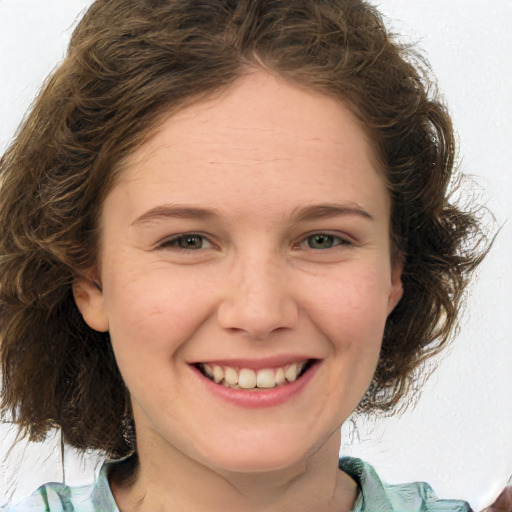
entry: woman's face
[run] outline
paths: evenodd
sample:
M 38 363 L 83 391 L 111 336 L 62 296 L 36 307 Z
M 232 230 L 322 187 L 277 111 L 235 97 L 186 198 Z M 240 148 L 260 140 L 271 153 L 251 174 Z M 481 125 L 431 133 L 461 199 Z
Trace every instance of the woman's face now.
M 96 330 L 109 330 L 118 365 L 131 395 L 140 453 L 146 449 L 163 456 L 179 454 L 209 467 L 229 471 L 264 471 L 288 467 L 306 459 L 336 434 L 369 385 L 377 363 L 386 318 L 401 296 L 400 271 L 391 267 L 389 232 L 390 203 L 386 188 L 361 125 L 346 107 L 323 95 L 316 95 L 260 72 L 252 72 L 216 98 L 190 106 L 170 118 L 128 161 L 121 178 L 105 200 L 101 224 L 102 242 L 99 260 L 101 290 L 88 280 L 79 281 L 74 294 L 86 321 Z

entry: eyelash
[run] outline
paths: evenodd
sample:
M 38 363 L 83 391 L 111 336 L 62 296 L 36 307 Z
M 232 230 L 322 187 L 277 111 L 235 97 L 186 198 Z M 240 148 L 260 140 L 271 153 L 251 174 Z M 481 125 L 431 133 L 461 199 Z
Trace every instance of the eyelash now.
M 350 246 L 354 244 L 345 237 L 344 237 L 327 232 L 316 232 L 311 234 L 310 234 L 300 240 L 298 244 L 294 245 L 294 247 L 302 248 L 300 247 L 306 243 L 310 246 L 305 248 L 315 251 L 319 251 L 331 249 L 342 246 Z M 317 248 L 313 248 L 308 242 L 315 238 L 323 237 L 332 240 L 332 245 L 321 249 Z
M 293 245 L 294 250 L 303 248 L 307 250 L 320 251 L 331 249 L 341 246 L 350 246 L 354 244 L 346 238 L 327 232 L 315 232 L 304 237 L 297 243 Z M 205 235 L 193 232 L 180 234 L 167 239 L 157 246 L 158 249 L 172 248 L 179 251 L 190 252 L 195 252 L 204 248 L 203 246 L 205 241 L 213 247 L 215 246 Z M 318 238 L 323 237 L 328 240 L 332 241 L 332 245 L 324 248 L 316 248 L 312 247 L 310 241 L 316 237 Z M 201 247 L 193 248 L 181 247 L 178 245 L 180 241 L 185 241 L 188 239 L 198 239 L 201 243 Z M 308 244 L 308 247 L 304 247 L 304 244 Z
M 185 233 L 173 236 L 168 238 L 158 245 L 158 249 L 172 248 L 179 251 L 190 252 L 194 252 L 198 250 L 203 248 L 202 246 L 205 241 L 209 243 L 213 247 L 214 245 L 206 236 L 199 233 L 195 233 Z M 192 239 L 195 238 L 201 240 L 201 247 L 195 248 L 196 249 L 191 248 L 181 247 L 177 245 L 181 240 Z

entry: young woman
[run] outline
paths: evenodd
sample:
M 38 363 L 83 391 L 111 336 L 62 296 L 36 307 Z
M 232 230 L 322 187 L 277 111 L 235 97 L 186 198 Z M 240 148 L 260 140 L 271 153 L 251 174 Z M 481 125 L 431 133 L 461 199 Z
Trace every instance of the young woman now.
M 450 118 L 432 91 L 422 63 L 389 36 L 376 10 L 357 1 L 98 0 L 91 6 L 73 35 L 67 57 L 49 81 L 17 137 L 2 159 L 0 182 L 0 317 L 3 405 L 32 439 L 39 439 L 56 424 L 73 447 L 102 449 L 110 458 L 95 484 L 80 489 L 49 483 L 13 510 L 142 511 L 170 510 L 325 511 L 364 510 L 468 510 L 463 501 L 438 500 L 427 484 L 384 485 L 371 467 L 359 459 L 338 459 L 341 425 L 356 407 L 361 411 L 390 410 L 407 397 L 415 368 L 449 341 L 467 280 L 484 253 L 478 219 L 448 201 L 455 151 Z

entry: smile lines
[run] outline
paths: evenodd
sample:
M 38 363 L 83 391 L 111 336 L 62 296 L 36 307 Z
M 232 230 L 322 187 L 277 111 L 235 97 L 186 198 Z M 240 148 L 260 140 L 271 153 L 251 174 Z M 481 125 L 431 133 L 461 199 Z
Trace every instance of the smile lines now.
M 233 389 L 269 389 L 296 381 L 311 365 L 313 361 L 305 361 L 289 364 L 282 367 L 255 370 L 248 368 L 235 368 L 227 366 L 211 365 L 204 363 L 200 363 L 196 365 L 203 374 L 211 380 L 217 383 Z

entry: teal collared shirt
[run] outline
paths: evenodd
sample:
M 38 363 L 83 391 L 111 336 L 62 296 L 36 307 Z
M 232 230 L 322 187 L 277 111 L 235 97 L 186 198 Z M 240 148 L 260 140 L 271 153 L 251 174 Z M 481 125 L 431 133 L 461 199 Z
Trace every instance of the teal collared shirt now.
M 354 505 L 353 512 L 472 512 L 468 502 L 452 499 L 448 500 L 438 499 L 431 487 L 427 483 L 421 482 L 394 485 L 383 483 L 372 466 L 357 458 L 344 457 L 339 460 L 339 468 L 352 477 L 358 485 L 359 493 Z
M 355 512 L 468 512 L 472 510 L 466 502 L 458 500 L 438 500 L 429 484 L 423 483 L 416 483 L 393 485 L 383 483 L 380 479 L 372 466 L 359 459 L 350 457 L 344 457 L 339 460 L 339 468 L 352 477 L 358 485 L 359 491 L 353 510 Z M 61 483 L 49 483 L 42 486 L 30 496 L 19 503 L 2 508 L 2 512 L 119 512 L 108 482 L 108 474 L 111 464 L 106 463 L 103 466 L 95 483 L 79 487 L 70 487 Z

